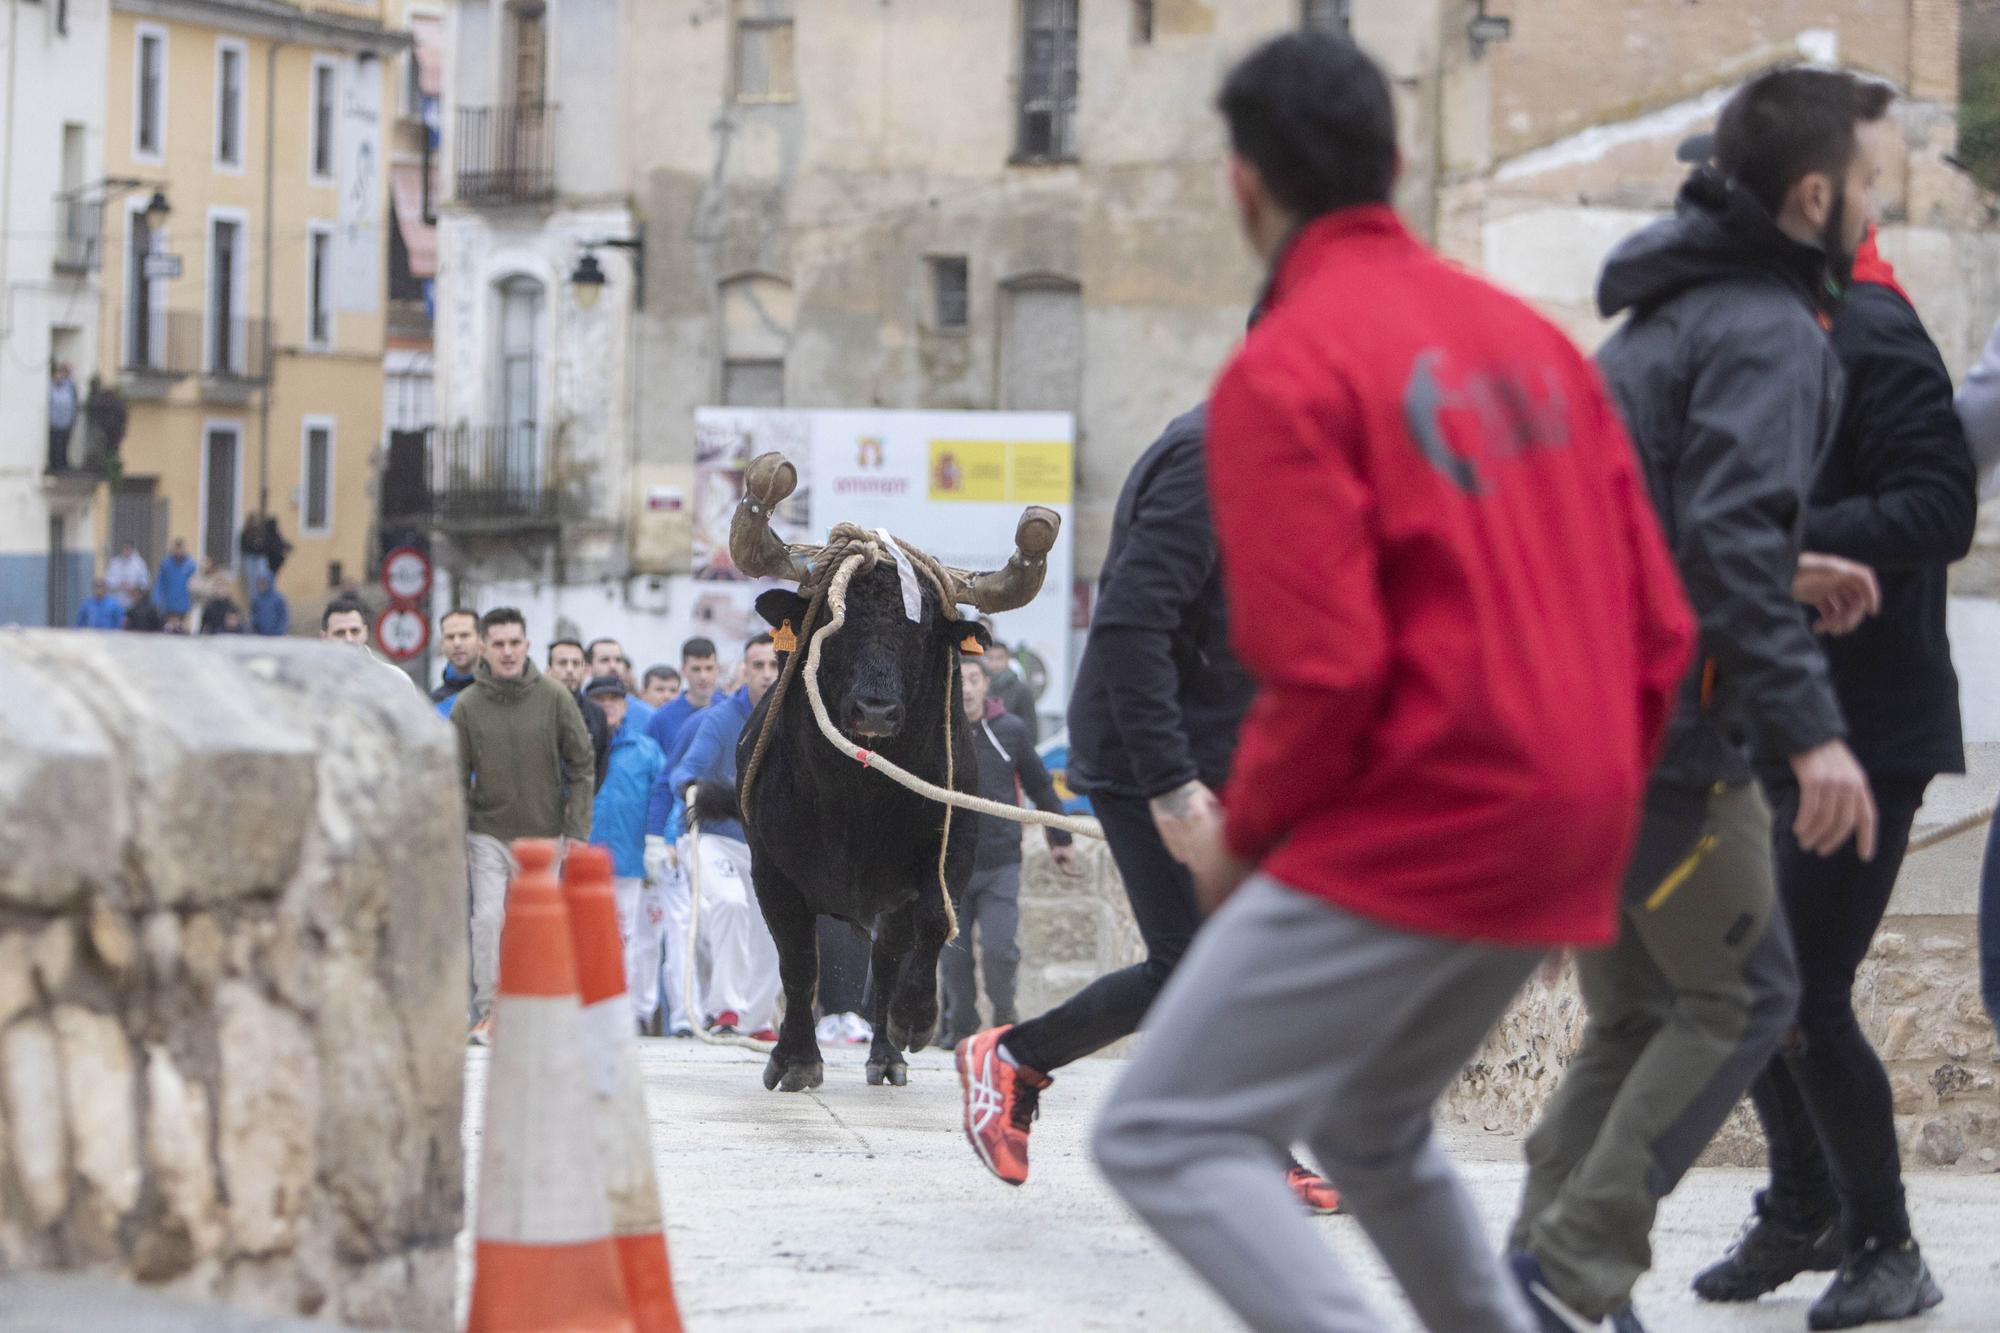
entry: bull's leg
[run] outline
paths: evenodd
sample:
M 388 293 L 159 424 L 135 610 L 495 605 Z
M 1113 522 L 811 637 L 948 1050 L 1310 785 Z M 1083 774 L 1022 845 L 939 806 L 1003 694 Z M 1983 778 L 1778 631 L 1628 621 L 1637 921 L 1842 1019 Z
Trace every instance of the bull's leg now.
M 890 1041 L 905 1051 L 921 1051 L 935 1036 L 939 1013 L 938 996 L 938 965 L 948 928 L 942 900 L 935 886 L 928 886 L 910 906 L 895 914 L 904 918 L 907 943 L 894 976 L 887 1014 Z
M 792 883 L 768 864 L 756 867 L 755 889 L 758 901 L 778 953 L 779 971 L 786 1002 L 778 1040 L 764 1071 L 765 1088 L 795 1093 L 817 1087 L 823 1082 L 824 1068 L 815 1033 L 814 1002 L 819 970 L 815 914 Z
M 907 1083 L 907 1063 L 904 1056 L 888 1036 L 890 999 L 900 960 L 908 946 L 907 909 L 899 909 L 883 916 L 874 929 L 871 956 L 872 987 L 870 1019 L 873 1035 L 865 1073 L 869 1085 L 903 1086 Z

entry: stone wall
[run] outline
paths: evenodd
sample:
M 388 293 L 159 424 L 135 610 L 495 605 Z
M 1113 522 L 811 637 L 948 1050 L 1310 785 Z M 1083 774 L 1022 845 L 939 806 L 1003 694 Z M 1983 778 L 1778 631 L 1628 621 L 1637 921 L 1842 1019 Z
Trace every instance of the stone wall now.
M 1019 1009 L 1024 1018 L 1039 1014 L 1069 998 L 1098 976 L 1143 960 L 1146 954 L 1109 850 L 1100 839 L 1076 839 L 1080 875 L 1070 878 L 1056 869 L 1040 830 L 1031 828 L 1025 840 L 1021 895 Z M 1110 1053 L 1124 1053 L 1128 1043 L 1118 1043 Z
M 81 1269 L 276 1315 L 317 1315 L 364 1327 L 447 1328 L 463 1190 L 460 1120 L 466 977 L 462 817 L 452 737 L 405 678 L 345 648 L 299 642 L 5 630 L 0 638 L 0 972 L 0 1270 Z

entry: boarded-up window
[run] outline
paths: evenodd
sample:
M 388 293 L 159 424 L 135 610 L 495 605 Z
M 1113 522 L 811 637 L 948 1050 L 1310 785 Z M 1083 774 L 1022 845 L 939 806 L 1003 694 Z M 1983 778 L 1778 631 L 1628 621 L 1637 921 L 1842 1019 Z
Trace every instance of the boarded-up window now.
M 1022 0 L 1022 63 L 1019 81 L 1019 113 L 1017 157 L 1032 161 L 1061 161 L 1075 158 L 1075 125 L 1078 79 L 1078 0 Z
M 1302 0 L 1301 24 L 1305 28 L 1334 33 L 1347 33 L 1350 25 L 1351 0 Z
M 792 336 L 796 314 L 795 295 L 789 283 L 770 275 L 752 274 L 731 279 L 720 285 L 720 305 L 723 360 L 720 389 L 724 406 L 782 406 L 784 402 L 784 362 Z
M 784 403 L 784 366 L 782 361 L 766 360 L 731 359 L 725 362 L 723 370 L 722 405 L 736 407 L 782 407 Z
M 1003 294 L 1001 407 L 1008 410 L 1043 410 L 1079 412 L 1081 403 L 1083 339 L 1080 287 L 1060 279 L 1048 278 L 1013 284 Z
M 330 528 L 333 470 L 333 422 L 326 419 L 308 419 L 305 425 L 302 451 L 301 528 L 303 532 L 325 534 Z
M 933 328 L 940 330 L 963 330 L 969 325 L 969 289 L 968 262 L 965 256 L 936 256 L 929 261 L 931 277 Z
M 738 17 L 735 33 L 735 98 L 742 102 L 787 102 L 795 99 L 797 93 L 794 64 L 794 24 L 786 6 L 765 1 L 757 14 Z

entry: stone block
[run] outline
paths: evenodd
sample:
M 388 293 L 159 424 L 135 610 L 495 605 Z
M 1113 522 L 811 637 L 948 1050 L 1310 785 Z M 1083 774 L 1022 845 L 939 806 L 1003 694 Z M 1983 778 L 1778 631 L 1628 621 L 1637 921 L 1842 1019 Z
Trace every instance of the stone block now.
M 463 817 L 453 736 L 414 687 L 353 650 L 295 641 L 0 631 L 0 992 L 0 1268 L 76 1265 L 277 1316 L 332 1314 L 369 1327 L 450 1328 L 451 1249 L 463 1215 L 462 1090 L 465 992 Z
M 1095 900 L 1037 899 L 1023 899 L 1021 927 L 1018 936 L 1024 960 L 1032 957 L 1038 967 L 1072 964 L 1096 966 L 1100 959 L 1103 906 Z

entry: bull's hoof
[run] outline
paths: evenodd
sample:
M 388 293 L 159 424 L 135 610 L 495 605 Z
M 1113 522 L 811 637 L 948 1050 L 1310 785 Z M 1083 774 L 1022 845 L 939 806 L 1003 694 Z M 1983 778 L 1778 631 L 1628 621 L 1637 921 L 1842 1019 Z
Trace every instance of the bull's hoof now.
M 908 1065 L 900 1060 L 886 1062 L 870 1060 L 865 1067 L 866 1079 L 869 1086 L 881 1086 L 886 1082 L 892 1086 L 906 1086 L 908 1079 Z
M 921 1028 L 905 1025 L 892 1013 L 889 1018 L 887 1034 L 889 1040 L 896 1048 L 907 1053 L 913 1053 L 926 1049 L 937 1032 L 937 1014 L 933 1012 Z
M 822 1061 L 816 1060 L 811 1061 L 787 1060 L 774 1052 L 768 1061 L 763 1076 L 765 1089 L 786 1092 L 801 1092 L 820 1087 L 824 1080 L 824 1066 Z

